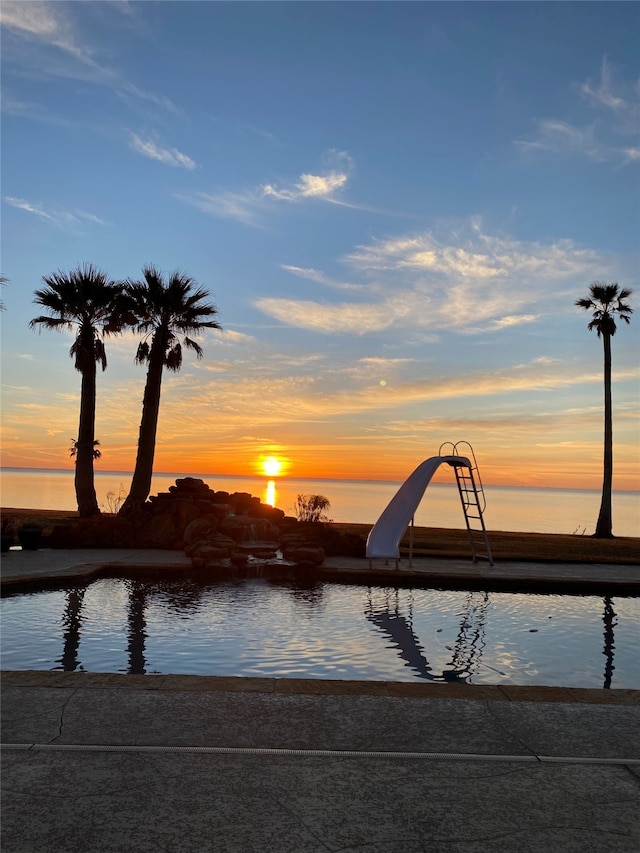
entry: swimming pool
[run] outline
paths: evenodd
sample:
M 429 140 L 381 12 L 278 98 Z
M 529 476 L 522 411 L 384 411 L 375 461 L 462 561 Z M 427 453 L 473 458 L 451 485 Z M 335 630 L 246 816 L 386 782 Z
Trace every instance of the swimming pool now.
M 255 579 L 204 583 L 184 578 L 159 582 L 125 579 L 97 579 L 85 584 L 6 595 L 1 602 L 2 635 L 1 660 L 3 670 L 48 670 L 250 676 L 259 677 L 451 682 L 582 687 L 640 688 L 640 666 L 637 650 L 640 598 L 634 598 L 426 589 L 405 589 L 325 583 L 286 583 Z

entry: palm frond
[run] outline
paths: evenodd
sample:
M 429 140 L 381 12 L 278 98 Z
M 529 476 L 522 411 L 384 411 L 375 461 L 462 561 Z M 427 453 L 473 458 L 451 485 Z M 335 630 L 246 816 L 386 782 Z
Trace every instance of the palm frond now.
M 98 337 L 94 341 L 95 360 L 100 363 L 103 371 L 106 370 L 107 365 L 107 361 L 105 348 L 103 342 Z
M 165 361 L 166 368 L 173 372 L 177 372 L 180 370 L 182 363 L 182 349 L 180 343 L 177 343 L 168 350 Z
M 138 346 L 137 351 L 135 357 L 135 363 L 142 364 L 148 361 L 149 357 L 150 348 L 148 342 L 144 339 Z
M 65 329 L 70 330 L 73 328 L 73 323 L 66 319 L 51 317 L 45 315 L 41 315 L 29 321 L 29 328 L 41 330 L 39 327 L 52 330 L 61 330 Z
M 201 346 L 195 341 L 185 336 L 183 342 L 187 348 L 194 351 L 198 359 L 201 359 L 203 356 L 203 351 Z
M 78 455 L 79 442 L 75 439 L 71 439 L 71 445 L 69 449 L 69 454 L 72 458 Z M 101 451 L 97 448 L 101 443 L 97 440 L 93 441 L 92 455 L 95 460 L 101 458 Z
M 198 358 L 202 357 L 202 348 L 187 335 L 201 332 L 205 328 L 220 328 L 219 323 L 213 319 L 217 313 L 216 307 L 208 302 L 209 294 L 204 288 L 198 286 L 192 278 L 178 270 L 172 272 L 166 280 L 158 269 L 152 265 L 143 267 L 143 281 L 126 281 L 125 290 L 131 312 L 136 318 L 134 326 L 139 333 L 153 335 L 154 341 L 164 342 L 164 364 L 169 370 L 178 371 L 182 364 L 182 350 L 177 341 L 177 334 L 185 335 L 184 345 L 195 352 Z M 151 358 L 151 351 L 145 351 L 143 361 Z
M 592 318 L 588 325 L 589 330 L 596 330 L 598 336 L 605 335 L 612 336 L 616 335 L 616 315 L 628 324 L 630 322 L 629 315 L 634 312 L 631 307 L 622 301 L 630 296 L 633 291 L 628 288 L 619 289 L 618 283 L 594 282 L 589 286 L 590 297 L 576 300 L 575 305 L 586 310 L 592 311 Z

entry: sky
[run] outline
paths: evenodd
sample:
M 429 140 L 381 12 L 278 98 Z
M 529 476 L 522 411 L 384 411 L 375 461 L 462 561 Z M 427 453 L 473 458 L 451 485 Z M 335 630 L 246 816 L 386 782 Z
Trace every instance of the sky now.
M 28 321 L 42 312 L 32 301 L 44 275 L 90 262 L 117 280 L 138 279 L 145 264 L 186 273 L 209 292 L 223 330 L 202 334 L 203 360 L 186 353 L 181 373 L 164 375 L 155 464 L 156 472 L 255 475 L 268 455 L 282 461 L 281 475 L 400 481 L 445 442 L 470 441 L 486 484 L 599 489 L 602 481 L 602 342 L 586 328 L 591 316 L 574 305 L 595 280 L 635 289 L 630 301 L 637 311 L 640 219 L 639 53 L 640 5 L 626 2 L 86 2 L 2 2 L 2 276 L 2 452 L 2 466 L 72 468 L 68 447 L 77 434 L 80 379 L 69 356 L 72 335 L 29 330 Z M 133 470 L 146 371 L 133 363 L 138 340 L 130 333 L 106 341 L 108 369 L 98 375 L 96 434 L 103 452 L 97 470 Z M 637 489 L 640 482 L 638 313 L 613 339 L 614 489 Z

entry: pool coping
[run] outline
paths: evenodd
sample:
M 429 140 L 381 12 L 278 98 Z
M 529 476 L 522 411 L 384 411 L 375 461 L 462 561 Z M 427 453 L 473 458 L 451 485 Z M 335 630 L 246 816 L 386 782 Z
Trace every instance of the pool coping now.
M 23 670 L 0 670 L 0 682 L 3 687 L 70 689 L 104 689 L 191 692 L 269 693 L 285 695 L 340 696 L 367 696 L 408 699 L 445 699 L 475 701 L 526 702 L 614 705 L 640 705 L 640 689 L 577 688 L 549 686 L 442 684 L 407 682 L 243 677 L 166 674 L 133 675 L 121 673 L 101 673 Z
M 37 551 L 13 551 L 3 556 L 0 586 L 3 591 L 88 579 L 100 576 L 134 575 L 148 573 L 189 575 L 199 579 L 215 580 L 257 577 L 266 579 L 291 581 L 302 580 L 347 583 L 380 583 L 401 586 L 413 585 L 515 591 L 591 592 L 633 596 L 640 595 L 640 566 L 612 564 L 558 563 L 540 563 L 520 561 L 505 561 L 492 566 L 485 562 L 474 563 L 469 559 L 443 558 L 414 558 L 410 565 L 405 559 L 396 567 L 393 560 L 385 564 L 375 560 L 371 566 L 366 558 L 327 557 L 322 565 L 313 569 L 284 565 L 266 566 L 254 571 L 221 567 L 217 569 L 195 569 L 185 553 L 154 549 L 84 549 L 72 550 L 42 549 Z

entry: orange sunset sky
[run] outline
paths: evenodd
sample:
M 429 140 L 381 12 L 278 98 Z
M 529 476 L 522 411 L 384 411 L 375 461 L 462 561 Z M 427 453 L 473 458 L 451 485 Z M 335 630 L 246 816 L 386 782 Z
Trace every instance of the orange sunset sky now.
M 600 489 L 602 473 L 602 343 L 587 327 L 590 317 L 574 305 L 593 281 L 615 281 L 632 290 L 633 319 L 613 339 L 614 489 L 636 490 L 640 483 L 638 256 L 640 158 L 636 3 L 78 3 L 5 0 L 2 5 L 2 272 L 2 467 L 73 468 L 67 449 L 77 434 L 80 379 L 69 356 L 71 335 L 29 331 L 28 322 L 41 312 L 32 299 L 44 275 L 90 262 L 117 280 L 138 277 L 149 262 L 167 274 L 178 268 L 210 292 L 222 329 L 202 335 L 203 361 L 185 351 L 182 372 L 164 377 L 155 472 L 208 475 L 264 475 L 264 457 L 277 457 L 281 476 L 401 481 L 444 442 L 466 440 L 474 446 L 485 484 Z M 97 471 L 133 470 L 145 374 L 133 361 L 138 340 L 129 334 L 107 340 L 108 370 L 98 375 L 96 433 L 102 452 Z

